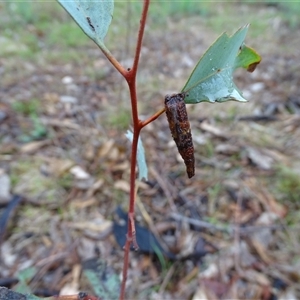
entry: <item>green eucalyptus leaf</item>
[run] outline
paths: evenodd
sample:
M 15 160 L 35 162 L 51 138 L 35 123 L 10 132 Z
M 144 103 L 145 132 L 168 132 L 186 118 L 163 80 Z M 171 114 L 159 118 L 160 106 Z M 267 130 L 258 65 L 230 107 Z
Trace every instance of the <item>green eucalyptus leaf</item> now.
M 238 67 L 248 67 L 260 61 L 259 54 L 255 58 L 253 55 L 254 50 L 243 45 L 248 29 L 248 25 L 238 30 L 235 34 L 230 37 L 224 32 L 207 51 L 200 60 L 193 71 L 182 91 L 186 93 L 185 102 L 187 103 L 212 102 L 223 102 L 231 100 L 246 102 L 241 93 L 233 82 L 233 71 Z
M 138 142 L 137 155 L 137 161 L 139 173 L 139 180 L 142 180 L 143 178 L 146 180 L 148 180 L 148 170 L 146 161 L 144 148 L 142 142 L 140 138 L 139 138 Z M 133 140 L 133 134 L 132 132 L 128 130 L 126 134 L 125 134 L 128 139 L 132 142 Z
M 57 0 L 73 18 L 85 33 L 101 47 L 103 47 L 104 43 L 103 41 L 108 31 L 109 26 L 112 20 L 114 5 L 114 1 L 112 0 Z

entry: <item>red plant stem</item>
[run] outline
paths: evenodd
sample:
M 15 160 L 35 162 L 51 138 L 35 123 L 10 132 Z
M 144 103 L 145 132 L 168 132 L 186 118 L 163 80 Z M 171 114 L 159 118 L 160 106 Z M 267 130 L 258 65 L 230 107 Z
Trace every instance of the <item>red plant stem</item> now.
M 138 247 L 135 238 L 135 226 L 134 222 L 135 200 L 136 163 L 137 161 L 137 149 L 140 130 L 146 125 L 157 118 L 161 114 L 165 111 L 163 109 L 144 122 L 140 122 L 138 115 L 136 85 L 136 76 L 138 67 L 144 32 L 150 0 L 144 0 L 144 3 L 141 17 L 135 53 L 132 69 L 126 70 L 121 65 L 105 47 L 102 47 L 101 50 L 118 71 L 121 73 L 128 83 L 130 94 L 132 112 L 133 130 L 133 138 L 131 150 L 131 162 L 130 185 L 130 193 L 128 219 L 128 227 L 125 245 L 124 246 L 124 251 L 123 274 L 119 300 L 125 300 L 125 292 L 127 276 L 129 265 L 129 260 L 130 246 L 133 244 L 137 249 Z
M 131 154 L 131 162 L 130 185 L 130 199 L 128 217 L 128 226 L 125 245 L 124 246 L 124 255 L 123 268 L 121 288 L 120 295 L 120 300 L 125 299 L 125 292 L 126 286 L 127 276 L 129 265 L 129 259 L 130 247 L 132 243 L 137 246 L 135 239 L 134 213 L 135 197 L 135 191 L 136 169 L 136 164 L 137 150 L 138 138 L 140 129 L 138 127 L 136 132 L 134 131 Z
M 107 58 L 111 63 L 119 72 L 125 79 L 126 77 L 128 72 L 119 62 L 111 53 L 105 46 L 104 43 L 101 47 L 99 46 L 100 49 Z
M 165 108 L 163 108 L 157 112 L 147 119 L 143 121 L 140 121 L 140 127 L 142 128 L 144 127 L 158 118 L 161 114 L 165 112 Z
M 134 248 L 138 248 L 135 235 L 134 213 L 135 209 L 135 190 L 136 172 L 137 150 L 139 135 L 142 128 L 153 121 L 161 115 L 166 110 L 163 108 L 145 121 L 139 121 L 138 115 L 136 85 L 136 77 L 139 61 L 142 43 L 146 21 L 150 0 L 144 0 L 144 4 L 142 12 L 134 60 L 132 68 L 129 70 L 125 70 L 117 60 L 112 55 L 107 49 L 101 49 L 105 55 L 114 66 L 123 76 L 127 81 L 130 93 L 133 127 L 133 138 L 131 150 L 131 160 L 130 183 L 130 192 L 128 218 L 128 226 L 125 245 L 124 246 L 124 255 L 122 280 L 119 300 L 124 300 L 126 287 L 127 276 L 129 265 L 129 258 L 130 248 L 133 243 Z
M 126 242 L 124 248 L 123 276 L 121 286 L 120 295 L 119 300 L 125 300 L 125 293 L 128 269 L 129 267 L 129 259 L 130 247 L 132 243 L 137 248 L 137 244 L 135 238 L 134 214 L 135 206 L 135 190 L 136 172 L 137 150 L 139 136 L 141 128 L 142 128 L 141 123 L 138 117 L 137 99 L 136 86 L 136 77 L 139 60 L 146 21 L 150 0 L 144 0 L 144 3 L 141 18 L 136 47 L 135 55 L 133 65 L 129 71 L 123 75 L 128 83 L 130 93 L 132 112 L 133 128 L 133 138 L 131 152 L 131 162 L 130 185 L 130 196 L 129 203 L 128 222 L 128 226 Z
M 110 54 L 110 51 L 109 53 L 105 53 L 105 54 L 108 59 L 123 76 L 124 77 L 126 78 L 127 70 L 122 66 L 121 65 L 115 58 L 115 57 Z
M 140 22 L 140 26 L 137 41 L 135 55 L 132 70 L 131 68 L 131 72 L 135 75 L 134 76 L 136 75 L 139 62 L 140 55 L 142 43 L 144 32 L 146 22 L 150 0 L 144 0 L 144 4 L 143 8 Z

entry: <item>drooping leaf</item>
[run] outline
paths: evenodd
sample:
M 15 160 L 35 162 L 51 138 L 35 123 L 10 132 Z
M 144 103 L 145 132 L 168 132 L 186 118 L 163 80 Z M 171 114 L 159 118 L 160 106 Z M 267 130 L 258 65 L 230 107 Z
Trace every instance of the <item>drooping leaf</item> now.
M 138 245 L 138 249 L 136 249 L 132 246 L 131 250 L 135 250 L 139 253 L 151 254 L 151 255 L 155 254 L 158 256 L 162 255 L 171 259 L 176 259 L 176 255 L 171 252 L 166 250 L 161 244 L 153 232 L 147 228 L 136 223 L 135 225 L 136 241 Z M 116 219 L 113 223 L 113 233 L 115 238 L 117 242 L 121 248 L 125 245 L 126 241 L 126 237 L 128 226 L 128 213 L 122 210 L 122 209 L 119 205 L 115 211 L 115 215 L 117 216 L 117 222 Z
M 193 71 L 182 91 L 186 93 L 185 101 L 186 103 L 213 102 L 223 102 L 231 100 L 244 102 L 247 101 L 243 97 L 233 81 L 233 71 L 238 67 L 248 68 L 252 65 L 259 63 L 260 59 L 259 54 L 253 55 L 255 51 L 248 47 L 244 46 L 244 41 L 248 29 L 248 25 L 238 30 L 235 34 L 230 37 L 225 33 L 221 35 L 211 47 L 207 51 L 200 60 Z
M 66 10 L 73 18 L 86 34 L 93 40 L 101 47 L 105 45 L 103 41 L 108 31 L 108 29 L 112 19 L 114 6 L 114 0 L 59 0 L 58 1 Z
M 146 180 L 148 180 L 148 170 L 146 161 L 145 157 L 145 153 L 143 145 L 141 139 L 139 138 L 138 142 L 137 157 L 137 161 L 139 173 L 139 180 L 142 180 L 143 178 Z M 133 134 L 132 132 L 128 130 L 126 134 L 125 134 L 128 139 L 132 142 L 133 140 Z
M 21 203 L 22 197 L 18 196 L 19 195 L 14 195 L 7 206 L 3 211 L 3 212 L 0 216 L 0 244 L 3 241 L 8 224 L 12 214 L 14 211 L 18 206 Z M 1 183 L 3 189 L 5 188 L 4 186 L 6 185 L 4 179 Z M 9 190 L 9 187 L 7 187 L 7 190 Z

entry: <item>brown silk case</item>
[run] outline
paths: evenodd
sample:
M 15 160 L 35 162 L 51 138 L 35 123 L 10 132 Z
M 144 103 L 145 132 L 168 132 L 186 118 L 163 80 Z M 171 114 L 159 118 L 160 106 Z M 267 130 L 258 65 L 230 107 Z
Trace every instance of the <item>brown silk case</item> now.
M 185 96 L 185 93 L 178 93 L 180 94 L 168 95 L 165 98 L 165 108 L 168 121 L 171 133 L 174 140 L 177 146 L 179 152 L 183 159 L 186 166 L 186 170 L 189 178 L 193 177 L 195 173 L 195 168 L 194 149 L 190 125 L 187 114 L 186 107 L 184 100 Z

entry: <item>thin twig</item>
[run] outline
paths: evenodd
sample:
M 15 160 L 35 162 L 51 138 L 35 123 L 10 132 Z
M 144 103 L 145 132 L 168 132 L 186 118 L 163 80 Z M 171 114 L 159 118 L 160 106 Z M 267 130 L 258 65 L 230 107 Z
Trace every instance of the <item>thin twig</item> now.
M 233 235 L 237 229 L 239 230 L 241 234 L 251 233 L 263 228 L 276 229 L 281 229 L 284 227 L 281 225 L 265 225 L 249 226 L 243 227 L 235 225 L 218 225 L 212 224 L 206 221 L 189 218 L 181 215 L 177 213 L 171 213 L 170 216 L 174 219 L 178 221 L 182 221 L 192 225 L 200 227 L 205 229 L 217 231 L 222 231 L 227 233 L 231 235 Z
M 237 203 L 237 208 L 235 212 L 234 218 L 235 224 L 235 229 L 236 229 L 234 233 L 234 252 L 235 250 L 234 259 L 235 269 L 240 275 L 242 272 L 240 264 L 240 240 L 240 225 L 239 227 L 240 221 L 240 214 L 242 198 L 240 193 L 238 196 Z
M 165 290 L 169 282 L 175 271 L 175 264 L 173 264 L 164 277 L 163 281 L 159 289 L 158 294 L 161 295 L 162 295 L 162 294 Z
M 174 201 L 170 191 L 167 186 L 167 185 L 163 179 L 153 167 L 150 167 L 149 169 L 151 173 L 154 177 L 162 189 L 168 201 L 170 207 L 173 213 L 177 211 L 176 205 L 174 203 Z
M 143 127 L 144 127 L 155 120 L 162 114 L 165 112 L 165 108 L 163 108 L 161 109 L 150 117 L 149 118 L 145 120 L 140 122 L 140 126 Z

